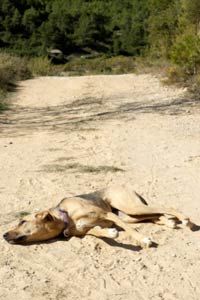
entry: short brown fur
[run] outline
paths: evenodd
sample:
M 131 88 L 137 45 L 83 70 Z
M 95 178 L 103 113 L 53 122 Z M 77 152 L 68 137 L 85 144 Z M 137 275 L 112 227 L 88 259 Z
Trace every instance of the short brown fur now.
M 77 236 L 83 236 L 87 234 L 93 235 L 99 237 L 105 237 L 116 238 L 119 232 L 114 228 L 110 228 L 114 224 L 123 229 L 127 235 L 131 236 L 136 243 L 143 247 L 150 247 L 153 243 L 151 239 L 142 235 L 128 224 L 131 223 L 136 223 L 147 220 L 173 228 L 175 228 L 177 223 L 181 222 L 192 229 L 193 224 L 187 217 L 175 210 L 162 207 L 154 207 L 146 205 L 146 201 L 139 195 L 135 192 L 131 192 L 122 187 L 112 187 L 92 193 L 63 199 L 57 206 L 46 211 L 40 212 L 33 216 L 27 216 L 13 229 L 4 234 L 4 238 L 11 243 L 25 244 L 35 242 L 48 240 L 56 237 L 63 233 L 66 237 Z

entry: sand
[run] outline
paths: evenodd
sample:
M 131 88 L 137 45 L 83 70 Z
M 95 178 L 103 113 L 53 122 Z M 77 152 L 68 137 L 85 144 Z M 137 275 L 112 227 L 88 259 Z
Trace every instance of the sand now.
M 200 213 L 199 199 L 200 175 L 200 105 L 186 96 L 186 90 L 181 88 L 165 86 L 153 75 L 130 75 L 115 76 L 57 77 L 38 78 L 22 82 L 12 100 L 13 104 L 12 109 L 0 117 L 0 271 L 0 299 L 8 300 L 15 299 L 53 299 L 87 299 L 130 300 L 134 299 L 195 300 L 200 299 L 200 233 L 184 229 L 175 230 L 152 224 L 140 224 L 134 225 L 139 231 L 149 236 L 159 244 L 157 248 L 139 250 L 131 239 L 127 239 L 121 232 L 119 237 L 114 241 L 87 236 L 81 239 L 74 237 L 67 241 L 61 239 L 30 246 L 13 246 L 3 240 L 2 234 L 16 224 L 19 215 L 23 212 L 34 212 L 54 206 L 64 197 L 92 191 L 116 183 L 125 183 L 142 194 L 149 203 L 177 208 L 198 224 Z

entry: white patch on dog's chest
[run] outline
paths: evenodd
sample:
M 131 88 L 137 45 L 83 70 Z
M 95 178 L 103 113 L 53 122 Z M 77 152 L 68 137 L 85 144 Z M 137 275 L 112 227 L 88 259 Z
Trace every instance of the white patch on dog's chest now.
M 88 223 L 86 220 L 82 219 L 81 219 L 77 221 L 76 224 L 76 228 L 77 230 L 81 230 L 87 228 L 89 224 Z

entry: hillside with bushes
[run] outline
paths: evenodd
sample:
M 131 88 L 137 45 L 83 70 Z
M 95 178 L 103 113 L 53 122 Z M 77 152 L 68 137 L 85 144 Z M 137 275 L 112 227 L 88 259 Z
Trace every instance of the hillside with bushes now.
M 20 1 L 8 0 L 1 0 L 0 5 L 0 48 L 9 49 L 18 54 L 31 55 L 44 55 L 49 48 L 57 48 L 68 54 L 83 51 L 96 51 L 112 55 L 134 55 L 149 54 L 159 57 L 171 58 L 176 63 L 180 65 L 184 64 L 188 72 L 195 72 L 199 62 L 200 2 L 196 0 L 126 0 L 122 1 L 108 0 L 38 0 L 24 0 Z
M 49 49 L 60 49 L 68 57 L 75 55 L 97 54 L 106 59 L 116 56 L 123 56 L 137 58 L 145 58 L 153 64 L 159 60 L 169 62 L 168 75 L 171 81 L 185 82 L 193 77 L 197 87 L 200 80 L 198 76 L 200 63 L 200 0 L 126 0 L 122 1 L 108 0 L 24 0 L 19 1 L 9 0 L 0 0 L 0 49 L 3 56 L 0 62 L 0 68 L 4 70 L 7 66 L 7 59 L 4 66 L 4 54 L 11 53 L 13 62 L 13 54 L 31 59 L 37 59 L 31 63 L 34 70 L 39 64 L 39 70 L 36 70 L 36 74 L 46 75 L 51 69 L 48 61 L 40 59 L 38 64 L 37 57 L 46 57 Z M 98 60 L 91 65 L 78 61 L 81 70 L 89 65 L 89 70 L 99 66 Z M 116 70 L 106 62 L 106 67 L 102 66 L 101 70 Z M 74 68 L 74 63 L 70 63 L 63 70 L 70 70 Z M 0 89 L 7 79 L 0 78 Z M 126 68 L 120 67 L 121 72 L 126 72 Z M 6 89 L 8 84 L 6 83 L 2 89 Z M 101 57 L 100 65 L 103 65 Z M 15 75 L 21 72 L 15 71 Z M 126 60 L 121 59 L 128 65 Z M 122 61 L 117 58 L 117 62 Z

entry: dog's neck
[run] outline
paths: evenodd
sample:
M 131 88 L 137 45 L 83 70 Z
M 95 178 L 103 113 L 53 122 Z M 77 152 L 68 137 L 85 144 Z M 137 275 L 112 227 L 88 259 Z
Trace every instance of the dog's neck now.
M 68 228 L 69 226 L 70 220 L 69 222 L 69 217 L 68 213 L 64 210 L 61 209 L 61 208 L 55 207 L 57 208 L 52 208 L 51 211 L 56 218 L 62 221 L 64 225 L 64 229 Z
M 66 229 L 69 225 L 69 217 L 67 212 L 59 208 L 58 210 L 60 218 L 63 222 L 65 226 Z

